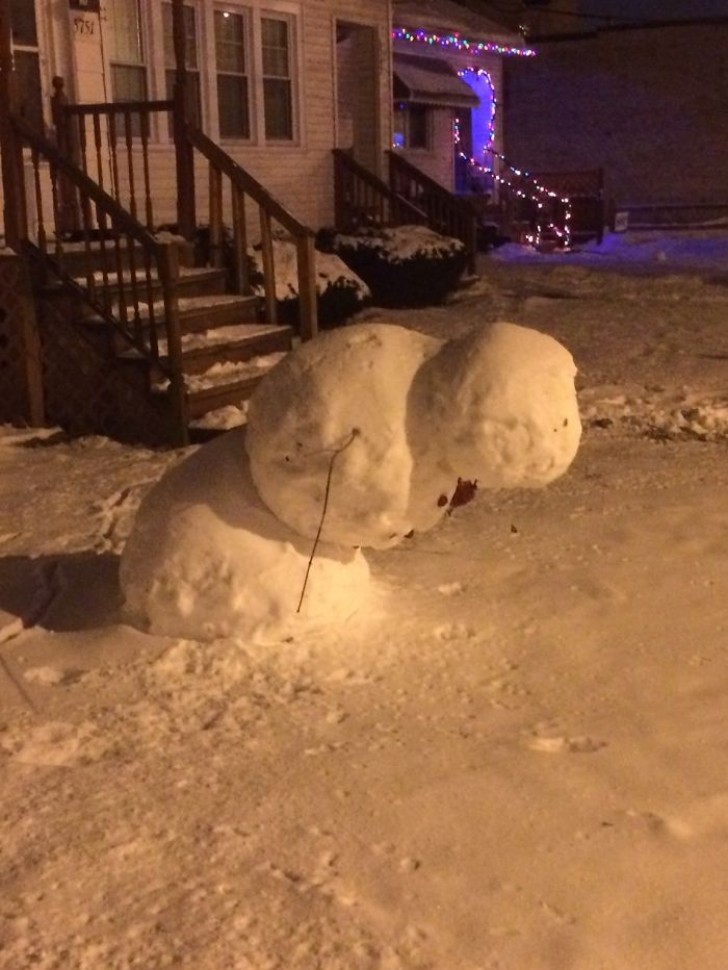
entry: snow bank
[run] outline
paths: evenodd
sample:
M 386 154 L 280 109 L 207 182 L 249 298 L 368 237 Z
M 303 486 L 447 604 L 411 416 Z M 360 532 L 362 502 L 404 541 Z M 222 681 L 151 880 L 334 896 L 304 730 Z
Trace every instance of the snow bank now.
M 313 546 L 276 519 L 260 501 L 249 474 L 244 442 L 244 430 L 234 430 L 201 448 L 166 475 L 142 503 L 122 557 L 120 577 L 128 611 L 152 633 L 205 640 L 228 636 L 283 637 L 295 620 L 339 620 L 356 611 L 366 597 L 369 581 L 368 565 L 359 551 L 319 544 L 299 614 L 297 610 Z

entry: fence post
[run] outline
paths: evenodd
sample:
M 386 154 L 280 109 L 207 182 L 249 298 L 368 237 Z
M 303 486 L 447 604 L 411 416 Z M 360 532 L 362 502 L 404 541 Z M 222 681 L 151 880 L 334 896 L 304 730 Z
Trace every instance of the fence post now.
M 173 36 L 175 59 L 175 77 L 173 99 L 173 133 L 175 145 L 178 199 L 177 204 L 178 231 L 186 240 L 192 240 L 196 229 L 194 164 L 193 150 L 187 134 L 187 122 L 190 115 L 190 100 L 192 93 L 186 68 L 186 37 L 183 0 L 172 0 Z

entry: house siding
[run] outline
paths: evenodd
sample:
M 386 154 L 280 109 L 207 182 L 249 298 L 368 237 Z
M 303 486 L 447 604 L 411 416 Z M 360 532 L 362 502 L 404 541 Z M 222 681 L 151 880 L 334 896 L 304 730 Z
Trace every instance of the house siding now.
M 620 205 L 728 202 L 725 169 L 728 123 L 724 97 L 728 86 L 728 23 L 665 26 L 606 32 L 587 38 L 537 43 L 538 56 L 524 64 L 510 58 L 506 70 L 506 152 L 517 166 L 533 171 L 564 170 L 604 166 L 607 195 Z
M 267 188 L 297 218 L 315 228 L 333 223 L 334 204 L 332 150 L 336 144 L 336 21 L 347 21 L 372 28 L 375 36 L 375 76 L 371 81 L 369 95 L 377 101 L 371 112 L 375 132 L 371 140 L 373 160 L 381 165 L 381 155 L 391 140 L 390 0 L 306 0 L 300 3 L 288 2 L 279 9 L 295 14 L 298 33 L 295 55 L 298 81 L 299 130 L 293 143 L 270 145 L 221 142 L 223 148 Z M 102 86 L 95 98 L 90 93 L 88 77 L 74 77 L 72 64 L 80 63 L 72 54 L 73 38 L 69 36 L 67 0 L 38 4 L 38 14 L 43 26 L 42 37 L 53 37 L 53 47 L 42 52 L 44 94 L 48 100 L 51 75 L 58 73 L 66 78 L 69 93 L 82 89 L 83 100 L 104 100 Z M 177 197 L 174 150 L 164 130 L 151 148 L 154 183 L 155 220 L 159 223 L 175 221 Z M 204 166 L 196 167 L 197 198 L 204 199 L 207 194 L 207 173 Z M 248 0 L 248 5 L 263 10 L 278 9 L 277 1 Z M 160 25 L 159 0 L 155 0 L 150 23 Z M 151 97 L 165 96 L 158 83 L 150 92 Z M 160 46 L 161 37 L 152 37 L 150 46 Z

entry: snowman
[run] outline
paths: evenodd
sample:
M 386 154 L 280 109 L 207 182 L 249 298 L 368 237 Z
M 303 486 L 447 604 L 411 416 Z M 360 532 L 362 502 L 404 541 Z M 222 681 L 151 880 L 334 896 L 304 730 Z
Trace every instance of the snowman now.
M 548 335 L 507 322 L 498 322 L 447 342 L 386 323 L 359 324 L 328 332 L 286 356 L 259 384 L 249 404 L 247 428 L 230 432 L 196 452 L 163 478 L 142 503 L 121 562 L 121 582 L 129 612 L 154 633 L 206 640 L 221 636 L 284 637 L 302 620 L 339 620 L 360 609 L 369 594 L 369 572 L 361 547 L 386 549 L 436 525 L 456 498 L 459 481 L 477 482 L 479 488 L 543 487 L 565 472 L 578 451 L 581 429 L 574 384 L 576 369 L 569 351 Z

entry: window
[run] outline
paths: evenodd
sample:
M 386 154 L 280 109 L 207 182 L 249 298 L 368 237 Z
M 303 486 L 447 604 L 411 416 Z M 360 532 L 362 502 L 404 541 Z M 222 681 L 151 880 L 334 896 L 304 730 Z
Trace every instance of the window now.
M 398 148 L 413 149 L 428 149 L 430 142 L 430 109 L 423 105 L 405 104 L 395 105 L 394 120 L 394 146 Z
M 249 85 L 247 70 L 246 25 L 243 14 L 229 11 L 215 10 L 214 15 L 216 63 L 217 69 L 217 95 L 220 138 L 250 138 Z
M 10 19 L 12 35 L 14 65 L 18 76 L 18 87 L 20 98 L 20 110 L 25 119 L 41 131 L 43 128 L 43 106 L 41 89 L 37 26 L 35 14 L 35 4 L 30 0 L 10 0 Z
M 112 96 L 114 101 L 138 101 L 147 99 L 147 76 L 144 52 L 139 0 L 116 0 L 107 6 L 108 29 L 105 33 L 110 45 L 110 65 Z
M 186 4 L 183 8 L 185 32 L 185 57 L 188 81 L 192 92 L 190 102 L 192 116 L 190 120 L 196 125 L 201 125 L 202 114 L 197 32 L 197 21 L 195 8 Z M 168 99 L 173 98 L 175 78 L 175 59 L 173 31 L 172 3 L 164 3 L 162 10 L 163 16 L 164 50 L 166 93 Z
M 290 26 L 289 20 L 262 16 L 261 22 L 264 113 L 264 127 L 266 139 L 275 140 L 291 140 L 293 136 L 292 83 L 291 73 Z

